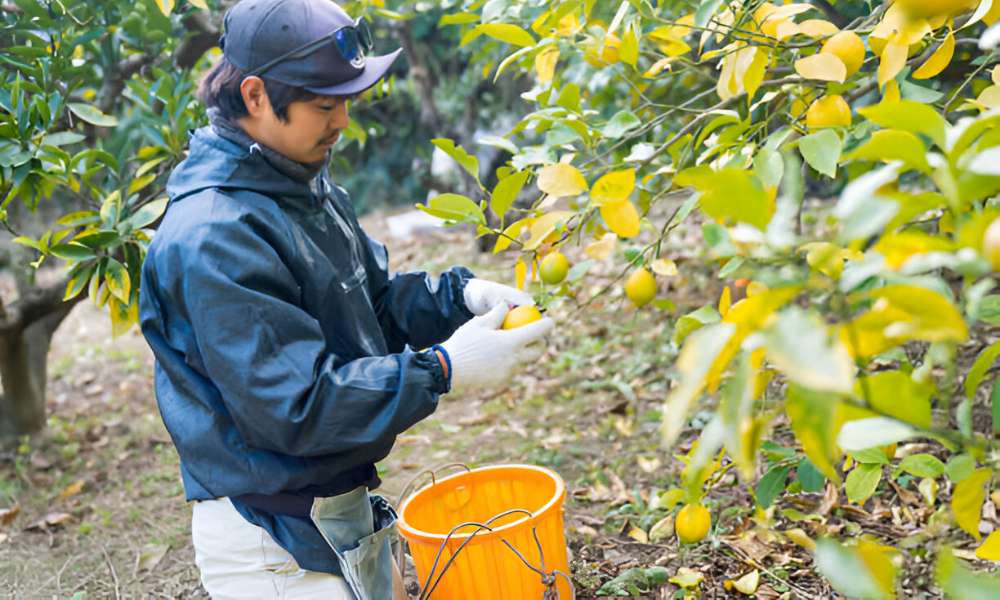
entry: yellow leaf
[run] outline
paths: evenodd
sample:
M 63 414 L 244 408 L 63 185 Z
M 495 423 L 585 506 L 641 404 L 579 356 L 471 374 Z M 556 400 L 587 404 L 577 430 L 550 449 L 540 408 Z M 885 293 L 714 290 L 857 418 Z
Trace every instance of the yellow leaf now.
M 914 79 L 926 79 L 934 77 L 943 71 L 950 63 L 953 57 L 956 43 L 953 32 L 949 31 L 948 35 L 935 52 L 913 74 Z
M 628 199 L 635 187 L 636 178 L 634 169 L 627 169 L 609 173 L 598 179 L 591 191 L 591 197 L 597 205 L 622 202 Z
M 530 228 L 530 239 L 524 246 L 524 250 L 534 250 L 551 234 L 555 231 L 556 226 L 561 222 L 568 220 L 574 213 L 571 211 L 553 211 L 535 219 Z
M 523 218 L 512 223 L 503 231 L 503 235 L 498 236 L 493 252 L 496 254 L 505 250 L 514 242 L 526 226 L 530 224 L 532 220 L 531 218 Z
M 637 527 L 632 527 L 628 533 L 628 537 L 633 539 L 640 543 L 645 544 L 649 542 L 649 537 L 645 531 Z
M 991 75 L 992 82 L 996 85 L 1000 85 L 1000 65 L 996 65 L 992 70 Z M 1000 1 L 996 5 L 1000 10 Z
M 81 492 L 85 484 L 84 480 L 79 480 L 67 486 L 58 496 L 58 500 L 64 500 L 76 495 Z
M 674 261 L 670 259 L 664 259 L 660 258 L 653 261 L 650 265 L 651 270 L 658 275 L 668 277 L 678 275 L 678 270 Z
M 976 539 L 980 539 L 979 526 L 981 511 L 985 498 L 984 485 L 990 480 L 992 473 L 991 469 L 983 468 L 975 471 L 966 479 L 956 484 L 952 496 L 951 507 L 957 524 Z
M 718 308 L 720 314 L 724 319 L 729 311 L 732 304 L 731 297 L 731 291 L 728 285 L 721 292 Z
M 905 231 L 900 233 L 884 235 L 873 248 L 884 256 L 887 267 L 892 270 L 900 270 L 912 256 L 925 253 L 938 251 L 945 252 L 952 250 L 952 244 L 947 240 L 925 233 L 917 231 Z
M 836 55 L 829 53 L 818 53 L 811 56 L 795 61 L 795 69 L 798 74 L 804 78 L 825 81 L 829 81 L 843 83 L 846 77 L 847 71 L 846 67 L 842 60 Z
M 902 70 L 905 65 L 908 51 L 908 46 L 890 39 L 883 50 L 878 70 L 878 83 L 880 87 L 884 85 L 889 81 L 894 79 L 898 73 Z
M 839 32 L 839 28 L 831 22 L 820 19 L 808 19 L 799 24 L 799 32 L 811 38 L 821 38 L 831 36 Z
M 655 77 L 663 71 L 666 70 L 670 70 L 673 59 L 669 57 L 659 60 L 643 73 L 643 77 L 647 78 L 651 78 Z
M 160 9 L 164 16 L 169 16 L 172 12 L 175 5 L 174 0 L 156 0 L 156 4 Z
M 554 77 L 556 67 L 560 54 L 558 47 L 554 46 L 549 46 L 535 57 L 535 66 L 538 82 L 543 85 L 551 83 Z
M 993 85 L 986 88 L 982 91 L 977 99 L 979 103 L 990 109 L 996 108 L 1000 108 L 1000 85 Z
M 895 79 L 891 79 L 884 87 L 881 103 L 886 104 L 898 102 L 901 98 L 900 88 L 898 83 Z
M 669 582 L 673 583 L 685 589 L 692 589 L 697 588 L 704 579 L 704 575 L 700 572 L 687 567 L 680 567 L 675 576 L 670 578 Z
M 129 330 L 133 324 L 138 323 L 138 302 L 132 302 L 127 305 L 121 302 L 114 296 L 110 296 L 108 300 L 108 308 L 112 323 L 112 337 L 118 337 Z
M 565 37 L 574 35 L 579 32 L 582 26 L 575 12 L 571 12 L 560 19 L 555 31 L 558 36 Z
M 517 289 L 524 291 L 527 272 L 527 266 L 523 260 L 520 257 L 515 264 L 515 284 Z
M 189 0 L 190 4 L 200 9 L 205 10 L 209 10 L 205 0 Z
M 626 200 L 625 201 L 602 204 L 600 208 L 601 215 L 610 230 L 617 234 L 619 237 L 626 238 L 633 237 L 639 233 L 640 229 L 640 219 L 637 211 L 634 205 L 630 201 Z
M 555 163 L 544 167 L 539 171 L 537 184 L 540 190 L 553 197 L 576 196 L 588 189 L 587 183 L 580 171 L 571 165 L 563 163 Z
M 899 552 L 894 548 L 888 546 L 861 540 L 858 545 L 858 554 L 872 578 L 883 592 L 888 596 L 894 593 L 895 589 L 896 568 L 892 559 Z
M 742 78 L 742 84 L 748 96 L 748 100 L 752 100 L 757 90 L 763 81 L 767 67 L 770 61 L 770 56 L 767 51 L 757 48 L 750 63 L 743 73 Z
M 976 549 L 975 553 L 976 557 L 983 560 L 1000 561 L 1000 528 L 990 533 L 986 540 Z
M 592 243 L 587 246 L 584 251 L 587 256 L 596 260 L 604 260 L 611 256 L 615 249 L 618 237 L 613 233 L 605 233 L 600 240 Z
M 746 595 L 751 596 L 755 594 L 759 585 L 759 571 L 755 569 L 733 582 L 733 587 L 738 591 Z

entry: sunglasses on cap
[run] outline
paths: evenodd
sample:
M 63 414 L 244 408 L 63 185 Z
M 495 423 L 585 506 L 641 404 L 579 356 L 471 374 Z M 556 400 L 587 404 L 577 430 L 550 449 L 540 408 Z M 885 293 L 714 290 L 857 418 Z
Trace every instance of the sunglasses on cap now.
M 292 50 L 248 72 L 245 76 L 258 76 L 284 61 L 305 58 L 328 44 L 333 43 L 341 55 L 346 61 L 359 68 L 363 66 L 365 57 L 373 48 L 373 37 L 369 25 L 363 17 L 359 17 L 353 25 L 344 26 L 326 35 Z

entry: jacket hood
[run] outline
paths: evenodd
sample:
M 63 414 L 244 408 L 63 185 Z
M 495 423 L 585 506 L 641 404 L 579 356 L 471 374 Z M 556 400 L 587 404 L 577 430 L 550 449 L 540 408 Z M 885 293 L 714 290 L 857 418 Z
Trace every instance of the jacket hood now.
M 268 151 L 248 138 L 245 144 L 240 144 L 229 136 L 223 137 L 212 125 L 196 129 L 189 141 L 189 155 L 174 170 L 167 181 L 167 193 L 172 202 L 206 189 L 217 188 L 236 190 L 247 190 L 271 196 L 313 205 L 313 183 L 294 178 L 275 165 L 276 157 L 269 159 L 266 155 Z

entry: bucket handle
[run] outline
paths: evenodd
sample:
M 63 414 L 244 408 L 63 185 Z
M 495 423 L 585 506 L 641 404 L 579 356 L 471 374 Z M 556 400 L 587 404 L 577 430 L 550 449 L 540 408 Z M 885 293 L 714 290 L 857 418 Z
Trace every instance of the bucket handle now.
M 418 600 L 428 600 L 431 594 L 436 588 L 446 572 L 458 555 L 473 538 L 480 532 L 484 530 L 493 531 L 489 524 L 510 514 L 523 513 L 531 517 L 535 515 L 526 509 L 514 508 L 496 515 L 484 523 L 468 522 L 457 525 L 451 530 L 439 548 Z M 556 586 L 557 576 L 563 577 L 569 585 L 571 592 L 571 599 L 575 599 L 575 588 L 570 577 L 560 570 L 556 569 L 546 573 L 544 555 L 536 528 L 532 526 L 532 534 L 538 550 L 541 563 L 540 568 L 534 566 L 517 550 L 506 540 L 501 540 L 527 567 L 541 576 L 542 582 L 546 587 L 542 600 L 560 600 L 560 595 Z M 430 584 L 438 565 L 442 553 L 452 536 L 459 530 L 470 525 L 478 528 L 462 542 L 444 565 L 431 586 Z
M 447 469 L 455 467 L 459 467 L 465 469 L 468 473 L 472 470 L 466 463 L 454 462 L 437 466 L 429 469 L 425 469 L 415 474 L 403 488 L 398 498 L 396 506 L 401 507 L 403 502 L 408 496 L 415 486 L 415 484 L 420 477 L 427 474 L 431 475 L 432 486 L 437 485 L 436 477 L 438 473 Z M 406 562 L 405 561 L 405 540 L 400 536 L 398 537 L 396 561 L 401 579 L 405 573 Z

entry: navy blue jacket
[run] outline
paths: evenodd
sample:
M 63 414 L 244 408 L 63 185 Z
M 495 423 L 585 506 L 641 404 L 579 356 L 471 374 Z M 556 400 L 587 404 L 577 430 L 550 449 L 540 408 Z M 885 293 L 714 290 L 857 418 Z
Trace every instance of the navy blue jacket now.
M 472 273 L 457 267 L 437 278 L 422 273 L 388 274 L 386 249 L 362 232 L 346 194 L 321 175 L 308 183 L 293 179 L 260 152 L 206 127 L 193 133 L 189 156 L 172 172 L 167 190 L 171 200 L 144 262 L 140 301 L 141 328 L 156 357 L 155 388 L 161 415 L 179 453 L 182 480 L 189 500 L 284 492 L 309 496 L 333 495 L 361 485 L 378 486 L 374 463 L 387 456 L 397 435 L 432 413 L 449 384 L 435 355 L 421 350 L 444 340 L 472 316 L 464 304 L 463 289 Z M 338 573 L 337 560 L 308 519 L 272 514 L 233 502 L 247 519 L 263 527 L 307 569 Z

